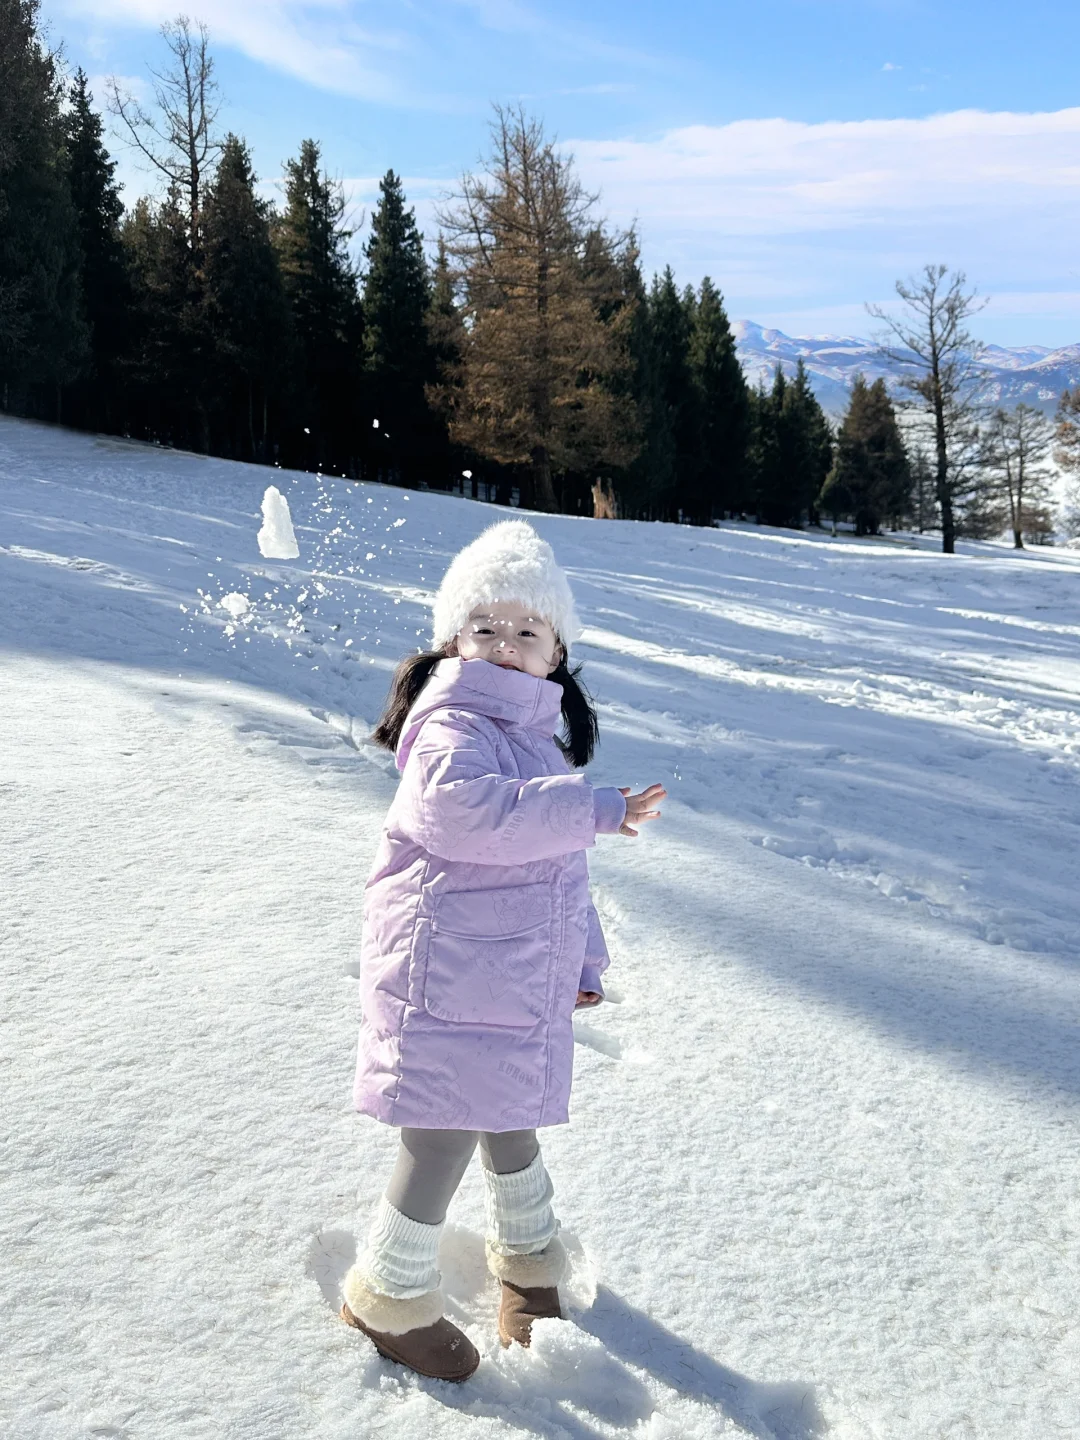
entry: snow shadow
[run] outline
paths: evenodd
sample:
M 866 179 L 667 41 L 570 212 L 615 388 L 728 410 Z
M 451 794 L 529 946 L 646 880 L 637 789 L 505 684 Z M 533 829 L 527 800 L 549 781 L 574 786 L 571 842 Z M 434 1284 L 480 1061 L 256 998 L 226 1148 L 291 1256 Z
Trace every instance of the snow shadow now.
M 635 903 L 641 914 L 678 916 L 683 945 L 691 947 L 705 960 L 719 951 L 749 971 L 762 971 L 796 991 L 869 1022 L 877 1033 L 891 1035 L 905 1045 L 940 1058 L 963 1073 L 975 1070 L 999 1081 L 1011 1075 L 1072 1096 L 1080 1095 L 1080 1053 L 1074 1009 L 1058 1006 L 1028 977 L 1018 977 L 1014 968 L 1023 960 L 1038 966 L 1049 956 L 1010 956 L 1011 966 L 1001 969 L 1002 949 L 954 931 L 948 922 L 909 920 L 882 896 L 850 893 L 840 880 L 824 904 L 818 872 L 790 867 L 783 907 L 773 910 L 757 905 L 753 893 L 740 899 L 736 887 L 720 896 L 704 891 L 688 866 L 665 866 L 663 880 L 656 873 L 635 875 Z M 707 833 L 708 825 L 687 816 L 690 829 Z M 701 833 L 690 844 L 707 845 L 710 841 Z M 798 916 L 814 915 L 809 927 Z M 764 898 L 759 882 L 756 900 Z
M 578 1325 L 601 1341 L 609 1354 L 645 1371 L 683 1395 L 716 1405 L 728 1419 L 765 1440 L 817 1440 L 828 1429 L 811 1386 L 794 1382 L 778 1383 L 758 1382 L 748 1379 L 689 1344 L 643 1312 L 630 1305 L 605 1287 L 599 1286 L 594 1306 L 586 1313 L 576 1317 Z
M 385 1360 L 373 1361 L 383 1382 L 391 1377 L 406 1391 L 421 1390 L 440 1405 L 472 1416 L 498 1419 L 510 1430 L 551 1440 L 603 1440 L 615 1430 L 636 1430 L 663 1408 L 636 1372 L 643 1372 L 680 1395 L 716 1409 L 727 1420 L 762 1440 L 817 1440 L 826 1430 L 811 1386 L 795 1383 L 754 1382 L 713 1359 L 594 1281 L 589 1260 L 573 1235 L 565 1235 L 570 1265 L 562 1293 L 567 1319 L 538 1322 L 531 1349 L 502 1348 L 493 1334 L 498 1291 L 487 1271 L 482 1237 L 463 1226 L 448 1223 L 440 1255 L 449 1317 L 466 1329 L 481 1350 L 482 1364 L 463 1387 L 418 1377 Z M 341 1306 L 341 1284 L 357 1253 L 354 1235 L 347 1229 L 327 1228 L 312 1237 L 306 1265 L 329 1310 L 336 1316 Z

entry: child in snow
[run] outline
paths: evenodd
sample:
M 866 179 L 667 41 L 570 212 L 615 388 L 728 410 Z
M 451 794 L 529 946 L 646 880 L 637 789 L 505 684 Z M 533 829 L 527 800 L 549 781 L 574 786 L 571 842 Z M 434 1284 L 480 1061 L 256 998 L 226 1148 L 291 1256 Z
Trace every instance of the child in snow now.
M 475 1346 L 444 1315 L 436 1257 L 446 1212 L 479 1139 L 487 1188 L 487 1263 L 501 1284 L 500 1339 L 528 1345 L 534 1319 L 561 1316 L 557 1290 L 565 1262 L 536 1128 L 566 1122 L 573 1058 L 572 1013 L 576 1004 L 599 1003 L 607 952 L 589 892 L 585 853 L 600 832 L 636 836 L 639 823 L 656 818 L 664 790 L 655 784 L 639 794 L 593 786 L 569 767 L 587 764 L 596 739 L 596 714 L 568 668 L 568 647 L 580 634 L 569 585 L 548 544 L 524 521 L 497 523 L 454 558 L 435 600 L 433 650 L 402 661 L 374 739 L 395 752 L 401 777 L 366 892 L 360 988 L 362 1012 L 355 1091 L 355 1108 L 401 1130 L 398 1158 L 361 1255 L 344 1280 L 342 1317 L 368 1335 L 382 1354 L 431 1377 L 464 1381 L 480 1362 Z M 561 717 L 565 740 L 553 739 Z

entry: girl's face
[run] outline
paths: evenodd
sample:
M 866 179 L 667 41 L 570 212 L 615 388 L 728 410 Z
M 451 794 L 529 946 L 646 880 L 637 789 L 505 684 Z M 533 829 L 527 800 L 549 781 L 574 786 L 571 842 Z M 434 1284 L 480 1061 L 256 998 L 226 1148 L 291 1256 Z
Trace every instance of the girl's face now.
M 495 602 L 476 608 L 456 638 L 457 653 L 463 660 L 480 659 L 539 678 L 547 678 L 558 666 L 563 652 L 551 624 L 534 615 L 517 602 Z

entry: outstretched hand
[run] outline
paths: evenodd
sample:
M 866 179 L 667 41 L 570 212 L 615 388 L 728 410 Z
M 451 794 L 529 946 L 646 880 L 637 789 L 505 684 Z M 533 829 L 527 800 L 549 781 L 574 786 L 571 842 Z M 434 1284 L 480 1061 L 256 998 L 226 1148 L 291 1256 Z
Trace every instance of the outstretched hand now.
M 620 787 L 620 791 L 626 799 L 626 815 L 618 833 L 635 838 L 639 832 L 635 826 L 660 817 L 659 802 L 665 798 L 668 792 L 659 784 L 652 784 L 639 794 L 631 795 L 629 788 Z

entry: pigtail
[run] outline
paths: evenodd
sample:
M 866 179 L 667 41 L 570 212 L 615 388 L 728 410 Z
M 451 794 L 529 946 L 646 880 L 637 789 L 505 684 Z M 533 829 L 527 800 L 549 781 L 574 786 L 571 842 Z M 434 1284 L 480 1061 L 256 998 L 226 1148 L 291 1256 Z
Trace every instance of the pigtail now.
M 591 698 L 579 680 L 581 669 L 580 665 L 571 671 L 565 655 L 549 679 L 560 685 L 563 693 L 561 709 L 565 730 L 559 744 L 565 756 L 577 768 L 583 768 L 592 759 L 598 738 L 598 720 Z
M 395 671 L 383 713 L 371 736 L 371 741 L 393 753 L 397 748 L 401 733 L 407 716 L 437 664 L 450 653 L 451 647 L 444 647 L 435 651 L 418 653 L 407 657 L 400 663 Z

